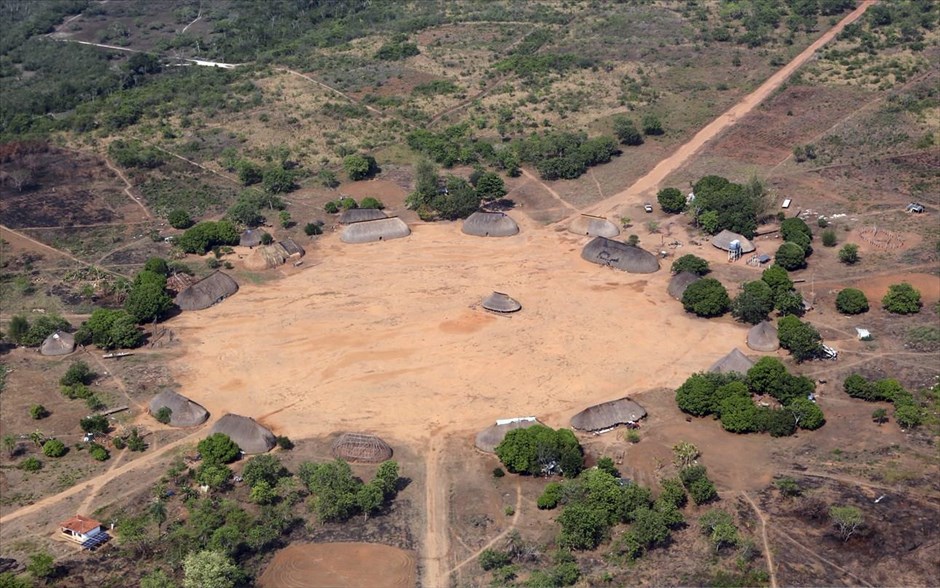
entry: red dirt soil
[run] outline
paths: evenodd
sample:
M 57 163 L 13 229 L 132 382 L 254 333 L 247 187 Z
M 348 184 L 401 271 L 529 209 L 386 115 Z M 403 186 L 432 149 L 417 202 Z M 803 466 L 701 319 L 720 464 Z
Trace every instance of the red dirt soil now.
M 292 545 L 278 552 L 258 580 L 258 585 L 265 588 L 358 588 L 367 586 L 373 588 L 410 588 L 416 585 L 416 561 L 413 553 L 385 545 L 361 543 L 323 543 Z

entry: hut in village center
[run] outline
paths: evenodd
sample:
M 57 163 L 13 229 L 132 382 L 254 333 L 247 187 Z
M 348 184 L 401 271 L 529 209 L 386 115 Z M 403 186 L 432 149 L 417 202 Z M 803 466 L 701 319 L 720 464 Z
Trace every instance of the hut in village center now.
M 740 254 L 749 253 L 755 250 L 754 245 L 746 238 L 742 235 L 727 230 L 724 230 L 712 237 L 711 242 L 713 246 L 729 252 L 732 248 L 732 243 L 736 241 L 740 244 Z
M 40 346 L 40 353 L 45 356 L 56 356 L 67 355 L 73 352 L 76 346 L 74 334 L 57 331 L 51 334 L 44 340 Z
M 707 372 L 720 373 L 728 373 L 735 372 L 745 374 L 755 364 L 739 350 L 736 348 L 710 366 Z
M 376 209 L 369 209 L 356 208 L 345 210 L 340 216 L 339 223 L 345 225 L 359 222 L 375 220 L 387 218 L 386 214 L 380 210 Z
M 343 433 L 334 440 L 331 447 L 331 452 L 334 457 L 350 462 L 373 463 L 379 463 L 389 460 L 393 454 L 392 448 L 383 440 L 375 435 L 363 433 Z
M 597 264 L 616 268 L 631 273 L 652 273 L 659 270 L 659 262 L 656 256 L 643 249 L 603 237 L 596 237 L 583 248 L 581 255 L 583 259 Z
M 494 452 L 496 447 L 502 442 L 508 432 L 515 429 L 524 428 L 540 424 L 538 420 L 534 417 L 521 417 L 519 418 L 505 419 L 497 420 L 496 423 L 479 432 L 476 437 L 475 442 L 475 446 L 482 451 L 490 453 Z
M 667 290 L 669 295 L 674 298 L 681 301 L 685 290 L 693 283 L 701 279 L 701 277 L 691 272 L 681 272 L 671 277 Z
M 412 233 L 406 223 L 396 216 L 382 219 L 358 222 L 347 225 L 341 233 L 340 238 L 345 243 L 365 243 L 406 237 Z
M 245 229 L 245 231 L 241 234 L 239 241 L 240 246 L 252 248 L 261 245 L 262 241 L 262 237 L 265 232 L 261 228 Z
M 756 351 L 767 352 L 773 352 L 780 348 L 777 331 L 773 324 L 768 321 L 763 321 L 752 327 L 748 332 L 746 341 L 749 348 Z
M 275 446 L 276 440 L 274 434 L 251 418 L 232 414 L 226 414 L 213 425 L 209 434 L 223 433 L 229 436 L 240 448 L 245 454 L 258 454 L 267 452 Z
M 483 299 L 482 304 L 484 309 L 500 313 L 513 313 L 519 311 L 522 307 L 520 303 L 506 294 L 495 291 Z
M 149 405 L 149 413 L 156 418 L 157 413 L 164 407 L 169 408 L 171 412 L 169 425 L 176 427 L 191 427 L 199 425 L 206 421 L 209 415 L 205 408 L 189 399 L 171 390 L 165 390 L 154 396 Z
M 212 274 L 188 287 L 177 295 L 175 302 L 182 310 L 200 310 L 210 307 L 237 292 L 238 284 L 228 275 L 220 271 L 216 271 Z
M 479 211 L 472 214 L 463 221 L 462 232 L 469 235 L 485 237 L 503 237 L 512 236 L 518 234 L 519 228 L 516 222 L 510 217 L 504 213 L 500 212 L 485 212 Z
M 568 229 L 572 233 L 594 237 L 615 238 L 621 233 L 618 227 L 607 219 L 602 217 L 591 215 L 583 214 L 569 224 Z
M 571 426 L 576 429 L 586 431 L 605 431 L 622 424 L 635 423 L 647 415 L 646 410 L 628 397 L 610 401 L 589 407 L 573 416 L 570 421 Z

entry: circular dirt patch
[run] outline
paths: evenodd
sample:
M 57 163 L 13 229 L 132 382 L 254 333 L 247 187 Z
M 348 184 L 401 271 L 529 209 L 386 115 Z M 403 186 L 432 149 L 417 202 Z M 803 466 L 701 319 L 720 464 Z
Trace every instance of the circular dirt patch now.
M 411 588 L 416 585 L 416 565 L 414 553 L 385 545 L 362 543 L 324 543 L 320 544 L 297 544 L 278 551 L 259 579 L 258 585 L 264 588 L 358 588 L 366 586 L 377 588 Z

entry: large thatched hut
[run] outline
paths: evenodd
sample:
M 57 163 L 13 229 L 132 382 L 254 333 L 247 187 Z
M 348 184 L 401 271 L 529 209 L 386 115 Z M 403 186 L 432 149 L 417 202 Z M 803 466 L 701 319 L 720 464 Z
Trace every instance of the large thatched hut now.
M 506 294 L 495 291 L 483 299 L 482 304 L 484 309 L 500 313 L 511 313 L 519 311 L 522 307 L 520 303 Z
M 343 433 L 334 440 L 331 447 L 331 452 L 334 457 L 350 462 L 380 463 L 390 459 L 393 453 L 392 448 L 383 440 L 377 436 L 363 433 Z
M 238 245 L 252 248 L 261 245 L 263 236 L 266 232 L 259 228 L 246 229 L 240 236 Z
M 149 405 L 149 412 L 155 417 L 160 410 L 165 407 L 171 410 L 169 425 L 177 427 L 190 427 L 199 425 L 206 421 L 209 415 L 205 408 L 189 399 L 171 390 L 165 390 L 154 396 Z
M 691 272 L 681 272 L 671 277 L 667 290 L 669 295 L 677 300 L 681 300 L 686 289 L 693 283 L 701 279 L 701 277 Z
M 240 448 L 245 454 L 254 454 L 265 453 L 274 447 L 276 443 L 276 438 L 272 432 L 258 423 L 253 418 L 231 414 L 227 414 L 214 424 L 209 434 L 223 433 L 229 436 Z
M 581 255 L 583 259 L 597 264 L 616 268 L 632 273 L 652 273 L 659 270 L 659 261 L 655 255 L 638 247 L 616 241 L 603 237 L 596 237 L 583 248 Z
M 479 449 L 486 452 L 493 453 L 495 449 L 503 440 L 508 432 L 515 429 L 524 428 L 540 424 L 538 420 L 534 417 L 523 417 L 521 418 L 507 419 L 499 420 L 494 424 L 479 432 L 476 437 L 475 442 L 475 446 Z
M 228 275 L 217 270 L 212 274 L 188 287 L 177 295 L 175 302 L 182 310 L 199 310 L 207 308 L 221 301 L 237 292 L 238 284 Z
M 749 348 L 756 351 L 767 352 L 773 352 L 780 348 L 777 331 L 773 324 L 768 321 L 763 321 L 752 327 L 748 332 L 746 341 Z
M 731 250 L 733 241 L 739 242 L 741 253 L 748 253 L 755 250 L 754 246 L 745 236 L 726 230 L 724 230 L 714 236 L 711 240 L 712 245 L 720 249 L 727 251 Z
M 67 355 L 71 353 L 75 350 L 76 345 L 74 337 L 71 333 L 66 333 L 61 331 L 57 331 L 51 334 L 44 340 L 40 346 L 40 353 L 45 356 L 56 356 Z
M 601 237 L 612 238 L 617 237 L 620 233 L 619 228 L 613 223 L 606 218 L 592 215 L 582 214 L 571 222 L 568 227 L 569 231 L 576 234 L 594 237 Z
M 500 212 L 485 212 L 479 211 L 472 214 L 463 221 L 462 232 L 469 235 L 485 237 L 503 237 L 512 236 L 518 234 L 519 228 L 516 222 L 510 217 L 504 213 Z
M 345 225 L 360 222 L 382 219 L 387 218 L 386 214 L 380 210 L 376 209 L 368 209 L 356 208 L 345 210 L 340 216 L 339 223 Z
M 358 222 L 347 225 L 341 233 L 340 238 L 344 243 L 365 243 L 406 237 L 412 233 L 406 223 L 396 216 L 382 219 Z
M 728 373 L 735 372 L 745 374 L 755 363 L 748 358 L 739 350 L 736 348 L 718 360 L 708 368 L 708 372 L 723 373 Z
M 573 428 L 585 431 L 604 431 L 622 424 L 634 423 L 646 416 L 647 412 L 643 407 L 626 397 L 616 400 L 610 401 L 589 407 L 572 417 L 570 423 Z

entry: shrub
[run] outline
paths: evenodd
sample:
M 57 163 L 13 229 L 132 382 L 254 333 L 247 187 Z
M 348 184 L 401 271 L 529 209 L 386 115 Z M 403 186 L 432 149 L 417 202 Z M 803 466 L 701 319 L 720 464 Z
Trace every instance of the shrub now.
M 550 482 L 545 488 L 537 500 L 537 507 L 540 509 L 553 509 L 558 505 L 562 498 L 563 494 L 563 486 L 556 482 Z
M 339 204 L 335 201 L 329 201 L 324 205 L 324 209 L 326 213 L 331 214 L 335 214 L 339 212 Z
M 132 429 L 126 441 L 126 445 L 132 452 L 141 452 L 147 449 L 147 444 L 144 439 L 140 436 L 137 428 L 136 427 Z
M 480 553 L 479 562 L 482 568 L 487 571 L 503 567 L 510 564 L 512 561 L 512 556 L 506 552 L 493 549 L 485 549 Z
M 167 219 L 169 223 L 173 228 L 180 229 L 187 229 L 193 225 L 193 221 L 188 212 L 177 208 L 169 213 Z
M 807 264 L 805 259 L 806 254 L 803 248 L 796 243 L 790 242 L 786 242 L 780 245 L 775 255 L 775 263 L 779 265 L 783 268 L 789 271 L 805 268 Z
M 658 192 L 657 197 L 658 202 L 663 211 L 667 213 L 674 214 L 680 213 L 686 208 L 686 200 L 684 194 L 679 190 L 675 188 L 664 188 Z
M 380 210 L 385 208 L 384 204 L 379 200 L 373 197 L 365 197 L 359 204 L 359 208 L 366 209 L 376 209 Z
M 859 261 L 858 246 L 854 244 L 845 244 L 839 251 L 838 255 L 840 262 L 844 263 L 848 265 L 853 265 Z
M 778 338 L 782 348 L 789 350 L 798 363 L 817 356 L 821 346 L 821 338 L 817 330 L 811 324 L 802 322 L 796 316 L 784 316 L 778 323 Z
M 278 447 L 284 450 L 290 450 L 294 448 L 294 443 L 286 436 L 276 436 L 276 443 Z
M 680 472 L 680 478 L 684 487 L 697 505 L 705 504 L 717 498 L 717 492 L 713 484 L 707 476 L 707 471 L 705 467 L 700 465 L 685 467 Z
M 682 300 L 683 306 L 687 312 L 691 312 L 701 317 L 714 317 L 721 316 L 729 310 L 730 302 L 726 289 L 718 280 L 711 278 L 704 278 L 689 285 L 683 294 Z
M 637 128 L 634 121 L 624 116 L 618 116 L 614 118 L 614 131 L 620 143 L 629 146 L 637 146 L 643 144 L 643 137 Z
M 237 245 L 239 241 L 239 233 L 231 221 L 223 220 L 218 222 L 206 221 L 198 223 L 189 229 L 177 240 L 177 244 L 184 252 L 202 255 L 216 246 L 229 245 Z
M 686 254 L 676 259 L 671 266 L 671 272 L 675 274 L 683 272 L 689 272 L 700 276 L 704 276 L 710 271 L 708 262 L 701 258 L 692 254 Z
M 494 478 L 501 478 L 505 476 L 505 472 L 502 468 L 498 467 L 497 467 L 493 469 L 492 474 Z
M 837 243 L 837 239 L 835 230 L 828 229 L 822 232 L 822 242 L 825 247 L 834 247 Z
M 307 223 L 304 227 L 304 233 L 309 236 L 321 235 L 323 232 L 322 228 L 319 224 L 315 223 Z
M 894 418 L 900 427 L 907 429 L 921 425 L 924 417 L 923 410 L 918 406 L 910 402 L 906 402 L 895 406 Z
M 19 463 L 17 467 L 25 471 L 30 472 L 36 472 L 42 468 L 42 462 L 35 457 L 31 457 L 26 458 Z
M 110 428 L 110 424 L 108 418 L 103 415 L 94 415 L 80 419 L 80 428 L 86 433 L 92 433 L 97 434 L 106 433 Z
M 66 372 L 60 380 L 60 384 L 64 386 L 71 386 L 79 384 L 88 385 L 93 381 L 95 375 L 84 361 L 79 360 L 72 363 Z
M 662 135 L 664 132 L 663 126 L 661 121 L 655 114 L 648 114 L 644 116 L 642 121 L 643 131 L 645 135 Z
M 114 437 L 112 441 L 113 446 L 118 450 L 123 450 L 126 446 L 126 444 L 124 440 L 120 437 Z
M 197 448 L 202 457 L 204 463 L 215 464 L 227 464 L 235 461 L 241 451 L 238 445 L 227 435 L 223 433 L 215 433 L 198 442 Z
M 171 422 L 172 413 L 172 409 L 168 407 L 164 406 L 159 409 L 154 416 L 158 422 L 167 425 Z
M 853 315 L 863 313 L 869 311 L 869 304 L 867 298 L 863 292 L 857 289 L 851 288 L 845 288 L 838 293 L 836 300 L 836 309 L 843 314 Z
M 106 448 L 98 444 L 94 443 L 89 446 L 89 454 L 97 461 L 105 461 L 110 458 L 110 454 Z
M 43 443 L 42 450 L 44 455 L 52 458 L 56 458 L 64 456 L 68 450 L 64 443 L 56 439 L 49 439 Z
M 46 417 L 50 414 L 48 410 L 41 404 L 32 405 L 29 409 L 29 413 L 32 419 L 36 420 L 40 420 Z
M 379 169 L 375 159 L 369 155 L 352 154 L 345 157 L 343 161 L 343 168 L 351 180 L 356 181 L 365 179 L 377 173 Z
M 882 302 L 883 308 L 891 313 L 900 314 L 914 314 L 919 312 L 922 305 L 920 292 L 907 283 L 903 283 L 890 286 L 887 294 L 883 297 Z

